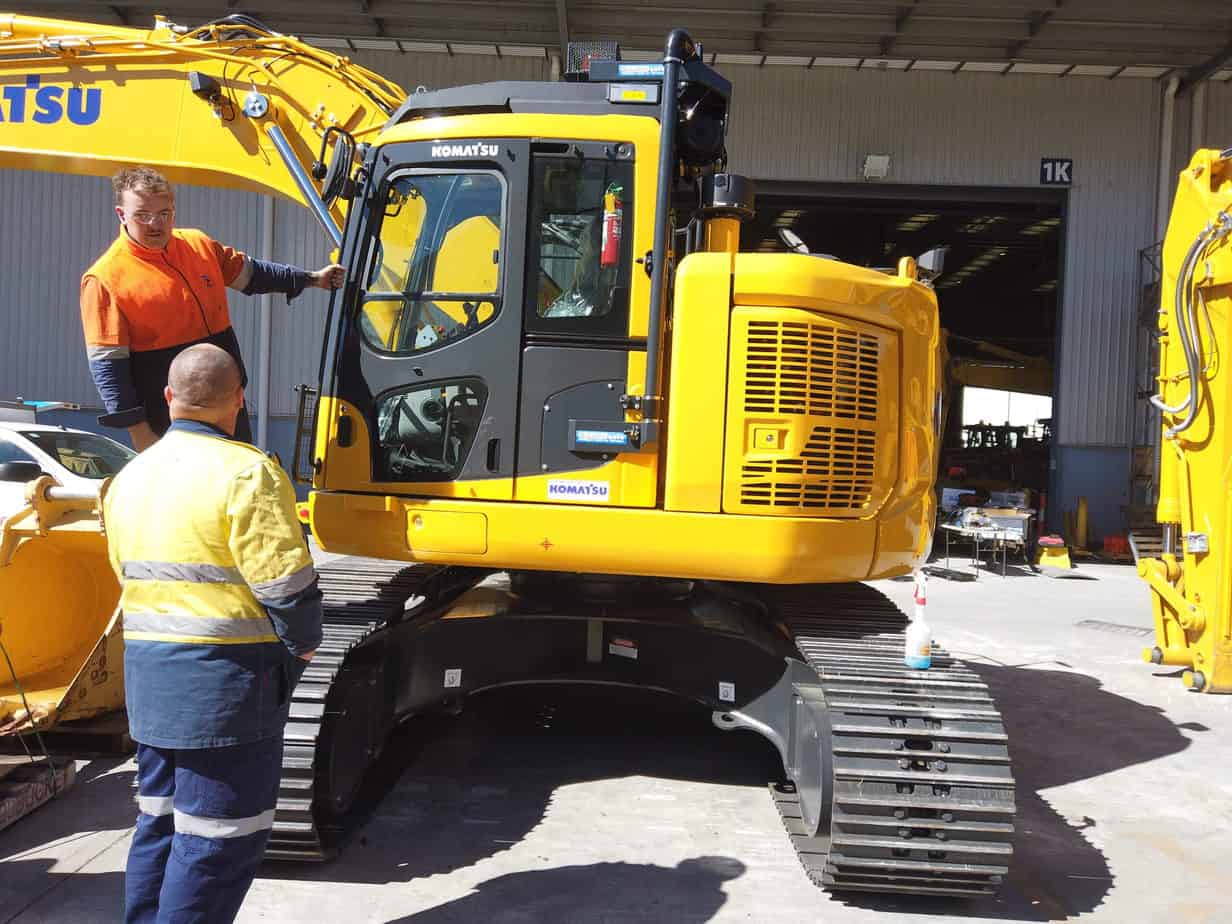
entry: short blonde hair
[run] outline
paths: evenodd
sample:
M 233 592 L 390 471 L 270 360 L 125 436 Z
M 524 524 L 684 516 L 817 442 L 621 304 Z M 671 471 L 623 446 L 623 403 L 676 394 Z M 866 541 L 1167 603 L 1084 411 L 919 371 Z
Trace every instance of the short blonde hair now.
M 168 180 L 158 171 L 148 166 L 135 166 L 122 169 L 112 177 L 112 184 L 116 205 L 121 205 L 122 195 L 127 190 L 158 195 L 170 195 L 174 199 L 174 192 Z

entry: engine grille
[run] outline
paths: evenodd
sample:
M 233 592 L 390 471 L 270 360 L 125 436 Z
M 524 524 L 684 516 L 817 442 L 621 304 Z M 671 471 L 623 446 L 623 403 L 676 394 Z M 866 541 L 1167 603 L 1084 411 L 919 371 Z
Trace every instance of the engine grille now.
M 748 324 L 747 371 L 744 408 L 747 413 L 805 414 L 873 422 L 877 419 L 879 342 L 874 335 L 821 322 L 750 320 Z
M 742 468 L 741 503 L 745 505 L 807 509 L 860 510 L 869 503 L 874 485 L 877 433 L 872 431 L 821 426 L 815 427 L 800 457 L 749 462 Z
M 724 510 L 765 515 L 859 517 L 871 514 L 884 498 L 889 485 L 878 484 L 878 457 L 886 430 L 895 426 L 884 403 L 897 391 L 897 354 L 894 333 L 871 325 L 785 308 L 742 308 L 733 313 L 731 390 L 729 396 L 728 462 L 725 479 Z M 757 445 L 753 433 L 771 433 L 770 442 Z

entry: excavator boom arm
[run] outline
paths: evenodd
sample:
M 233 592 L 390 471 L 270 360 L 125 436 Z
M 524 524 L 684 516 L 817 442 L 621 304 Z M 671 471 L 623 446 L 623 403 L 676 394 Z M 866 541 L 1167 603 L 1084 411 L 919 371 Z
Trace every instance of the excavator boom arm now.
M 403 89 L 354 63 L 238 16 L 189 30 L 158 18 L 150 31 L 0 13 L 0 166 L 104 176 L 127 164 L 144 163 L 158 167 L 172 180 L 279 194 L 309 207 L 337 242 L 342 215 L 335 203 L 322 201 L 309 169 L 322 150 L 325 137 L 370 141 L 405 98 Z M 354 144 L 335 149 L 354 158 Z M 348 175 L 354 163 L 340 164 Z

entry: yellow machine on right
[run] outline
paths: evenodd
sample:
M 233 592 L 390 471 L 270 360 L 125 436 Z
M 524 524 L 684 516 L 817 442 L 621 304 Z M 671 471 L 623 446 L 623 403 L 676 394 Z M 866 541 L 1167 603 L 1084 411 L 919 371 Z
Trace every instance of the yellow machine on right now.
M 1164 245 L 1160 311 L 1158 393 L 1150 400 L 1162 413 L 1157 520 L 1163 529 L 1161 556 L 1141 559 L 1137 569 L 1152 589 L 1156 644 L 1143 654 L 1148 662 L 1184 668 L 1183 683 L 1196 692 L 1232 692 L 1232 480 L 1232 436 L 1222 416 L 1232 407 L 1232 379 L 1223 367 L 1223 350 L 1232 348 L 1232 175 L 1232 149 L 1199 151 L 1181 174 Z

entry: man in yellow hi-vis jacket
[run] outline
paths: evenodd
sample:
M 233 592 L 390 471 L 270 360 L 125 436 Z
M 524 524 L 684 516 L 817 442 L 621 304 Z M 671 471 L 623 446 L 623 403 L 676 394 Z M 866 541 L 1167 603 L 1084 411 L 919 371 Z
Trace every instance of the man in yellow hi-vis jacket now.
M 165 437 L 134 460 L 113 480 L 103 502 L 111 563 L 122 581 L 126 698 L 132 736 L 138 743 L 138 816 L 126 872 L 126 922 L 232 922 L 253 879 L 271 830 L 279 782 L 283 735 L 291 693 L 321 639 L 321 600 L 316 574 L 296 516 L 293 489 L 279 466 L 252 446 L 230 439 L 244 398 L 239 367 L 227 352 L 214 345 L 198 345 L 181 352 L 171 365 L 166 392 L 172 423 Z

